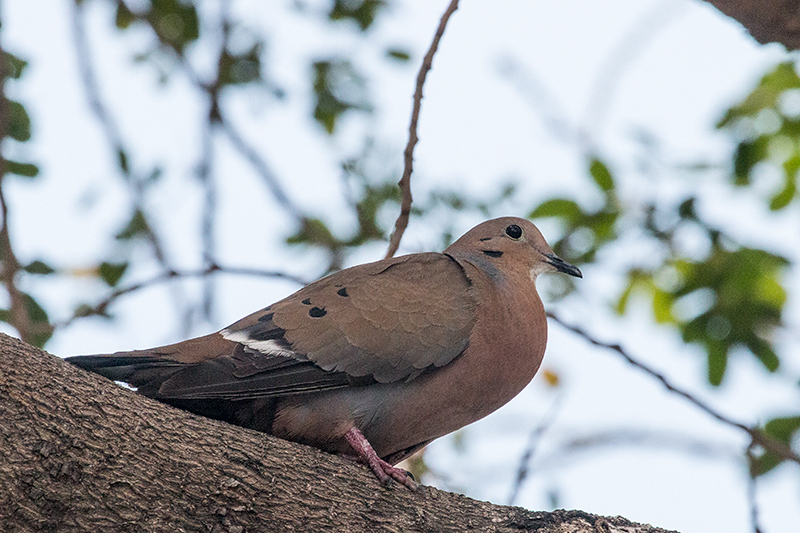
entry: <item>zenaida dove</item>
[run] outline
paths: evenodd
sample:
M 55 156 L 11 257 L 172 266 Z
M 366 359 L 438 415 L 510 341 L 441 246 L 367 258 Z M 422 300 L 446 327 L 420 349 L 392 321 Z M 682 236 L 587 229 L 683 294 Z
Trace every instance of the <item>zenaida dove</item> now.
M 68 358 L 68 362 L 137 388 L 141 394 L 183 409 L 343 455 L 355 456 L 368 465 L 381 481 L 396 480 L 413 489 L 417 484 L 395 465 L 428 443 L 490 414 L 516 396 L 533 378 L 543 358 L 547 336 L 546 315 L 534 283 L 540 272 L 555 271 L 582 278 L 580 270 L 557 257 L 531 221 L 505 216 L 479 224 L 441 253 L 417 253 L 356 266 L 327 276 L 216 333 L 159 348 Z

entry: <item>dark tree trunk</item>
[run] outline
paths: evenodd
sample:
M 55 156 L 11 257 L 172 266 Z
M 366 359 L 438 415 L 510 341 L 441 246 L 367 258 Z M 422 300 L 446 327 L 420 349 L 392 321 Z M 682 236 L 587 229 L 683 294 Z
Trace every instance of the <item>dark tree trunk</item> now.
M 782 43 L 788 50 L 800 49 L 800 2 L 796 0 L 705 0 L 727 15 L 739 21 L 757 41 L 763 44 L 774 42 Z
M 661 532 L 665 530 L 634 524 L 623 518 L 603 518 L 578 511 L 532 512 L 521 508 L 498 506 L 430 488 L 417 495 L 400 486 L 383 487 L 366 468 L 317 450 L 177 410 L 138 395 L 96 375 L 76 369 L 54 356 L 0 333 L 0 531 L 117 532 L 191 531 L 240 533 L 262 531 L 445 531 Z

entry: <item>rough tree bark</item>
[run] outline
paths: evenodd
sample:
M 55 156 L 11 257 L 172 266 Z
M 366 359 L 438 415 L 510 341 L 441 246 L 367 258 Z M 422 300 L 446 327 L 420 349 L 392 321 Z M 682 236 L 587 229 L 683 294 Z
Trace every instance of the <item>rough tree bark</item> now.
M 714 5 L 718 10 L 741 23 L 757 41 L 763 44 L 774 42 L 782 43 L 788 50 L 800 49 L 800 2 L 796 0 L 705 0 L 710 4 Z
M 13 338 L 0 334 L 0 529 L 7 533 L 28 531 L 91 532 L 193 531 L 238 533 L 262 531 L 471 531 L 599 532 L 654 533 L 666 530 L 635 524 L 621 517 L 600 517 L 579 511 L 533 512 L 521 508 L 498 506 L 430 488 L 417 495 L 400 486 L 383 487 L 366 468 L 321 451 L 187 413 L 149 400 L 100 377 L 74 368 L 60 359 Z

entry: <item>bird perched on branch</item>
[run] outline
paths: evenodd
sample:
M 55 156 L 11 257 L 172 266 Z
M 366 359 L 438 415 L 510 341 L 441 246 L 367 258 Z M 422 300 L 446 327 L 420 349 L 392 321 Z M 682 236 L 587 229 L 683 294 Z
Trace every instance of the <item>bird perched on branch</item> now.
M 330 275 L 216 333 L 167 346 L 145 350 L 68 358 L 70 363 L 137 388 L 137 392 L 173 406 L 339 454 L 353 456 L 367 464 L 382 482 L 396 480 L 413 489 L 417 484 L 395 464 L 437 438 L 484 417 L 509 401 L 531 381 L 542 362 L 547 336 L 546 314 L 535 287 L 536 276 L 549 270 L 581 277 L 580 270 L 557 257 L 531 221 L 507 216 L 479 224 L 441 253 L 418 253 L 360 265 Z

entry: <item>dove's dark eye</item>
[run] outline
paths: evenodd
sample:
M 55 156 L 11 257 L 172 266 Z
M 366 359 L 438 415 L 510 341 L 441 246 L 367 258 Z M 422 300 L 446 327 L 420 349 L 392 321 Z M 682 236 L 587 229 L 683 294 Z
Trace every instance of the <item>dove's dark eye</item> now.
M 507 235 L 513 239 L 519 239 L 522 235 L 523 231 L 522 231 L 521 227 L 515 224 L 513 224 L 508 226 L 505 230 L 506 235 Z

